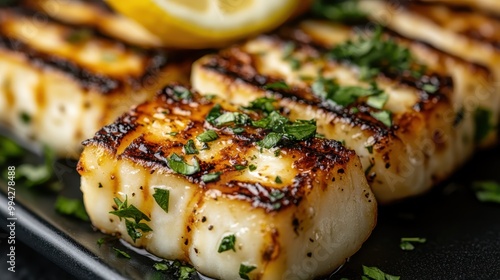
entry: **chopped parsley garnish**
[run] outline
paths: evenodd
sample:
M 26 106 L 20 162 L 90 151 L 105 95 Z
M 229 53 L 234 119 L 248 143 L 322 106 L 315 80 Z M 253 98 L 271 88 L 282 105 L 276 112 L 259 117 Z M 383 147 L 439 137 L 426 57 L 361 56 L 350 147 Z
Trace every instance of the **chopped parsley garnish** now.
M 391 112 L 387 110 L 384 110 L 376 112 L 371 112 L 370 115 L 377 120 L 381 122 L 388 127 L 391 127 L 392 125 L 392 121 Z
M 277 111 L 273 111 L 266 117 L 257 121 L 252 122 L 253 126 L 271 130 L 258 144 L 260 146 L 268 149 L 276 146 L 280 140 L 284 137 L 291 140 L 303 140 L 314 136 L 316 132 L 316 124 L 314 120 L 299 120 L 292 122 L 287 118 L 281 115 Z
M 355 86 L 342 86 L 332 79 L 325 79 L 324 77 L 320 77 L 315 80 L 311 87 L 312 93 L 324 100 L 330 101 L 335 105 L 339 105 L 345 107 L 354 103 L 361 97 L 368 97 L 367 104 L 375 108 L 381 108 L 387 100 L 388 96 L 383 91 L 379 89 L 375 83 L 372 83 L 370 88 L 366 88 Z
M 406 251 L 413 250 L 415 248 L 413 244 L 416 243 L 424 243 L 427 241 L 426 238 L 410 237 L 412 238 L 405 237 L 407 238 L 401 238 L 400 243 L 400 247 L 401 249 Z
M 192 175 L 200 171 L 200 166 L 196 158 L 192 157 L 192 165 L 187 164 L 182 157 L 174 153 L 170 156 L 171 157 L 167 159 L 168 165 L 172 170 L 178 173 L 185 175 Z
M 158 262 L 153 265 L 154 269 L 158 271 L 166 272 L 169 276 L 174 276 L 172 277 L 167 277 L 169 278 L 181 280 L 187 280 L 191 279 L 191 275 L 197 271 L 194 268 L 187 265 L 183 265 L 180 261 L 176 260 L 177 261 L 169 262 Z
M 366 104 L 371 107 L 378 109 L 382 109 L 383 107 L 386 103 L 389 97 L 388 94 L 384 93 L 379 94 L 367 97 L 367 99 Z
M 236 236 L 233 234 L 225 236 L 223 239 L 222 239 L 218 249 L 218 253 L 221 253 L 230 250 L 236 251 L 235 248 Z
M 279 81 L 277 82 L 276 82 L 264 85 L 263 88 L 266 89 L 277 90 L 282 89 L 286 89 L 284 90 L 291 88 L 283 81 Z
M 239 273 L 239 277 L 240 275 L 241 279 L 250 280 L 248 274 L 255 269 L 256 269 L 256 266 L 241 264 L 240 263 Z
M 362 278 L 364 280 L 399 280 L 401 276 L 395 276 L 385 273 L 378 268 L 374 267 L 369 267 L 362 265 L 363 270 L 363 274 L 364 274 Z
M 0 154 L 0 164 L 4 164 L 8 162 L 9 160 L 21 157 L 24 153 L 23 149 L 16 143 L 13 141 L 7 138 L 0 135 L 0 151 L 2 151 Z
M 355 40 L 349 40 L 334 47 L 329 53 L 329 57 L 336 60 L 343 61 L 356 65 L 360 68 L 360 78 L 367 80 L 373 78 L 380 72 L 395 73 L 412 75 L 416 75 L 415 67 L 423 68 L 419 65 L 416 65 L 415 60 L 408 48 L 400 45 L 391 39 L 386 39 L 382 37 L 382 29 L 379 25 L 374 33 L 369 36 L 360 36 Z
M 281 177 L 280 176 L 276 176 L 275 178 L 275 182 L 279 184 L 283 183 Z
M 27 114 L 29 113 L 23 112 L 20 114 L 20 118 L 24 125 L 25 124 L 29 124 L 31 121 L 31 115 Z
M 155 194 L 154 192 L 153 197 L 158 205 L 167 213 L 168 213 L 169 199 L 169 191 L 168 189 L 154 188 Z
M 370 154 L 374 153 L 373 152 L 373 145 L 367 145 L 369 146 L 365 146 L 365 147 Z
M 180 266 L 179 269 L 179 280 L 188 280 L 191 278 L 191 274 L 195 273 L 196 271 L 193 267 L 185 266 Z
M 190 91 L 186 88 L 182 86 L 175 86 L 173 89 L 175 97 L 179 100 L 184 100 L 191 99 L 193 95 L 191 91 Z
M 213 125 L 215 125 L 215 119 L 217 119 L 221 114 L 222 116 L 221 108 L 220 104 L 215 104 L 209 112 L 206 117 L 206 121 Z
M 285 135 L 295 140 L 301 140 L 309 138 L 314 136 L 317 128 L 316 123 L 314 120 L 298 120 L 288 125 L 284 126 Z
M 251 102 L 247 107 L 242 107 L 245 109 L 256 111 L 261 111 L 265 113 L 270 113 L 275 110 L 273 103 L 277 102 L 276 101 L 275 99 L 264 97 L 260 98 L 258 98 Z
M 194 141 L 191 139 L 190 138 L 184 146 L 183 149 L 185 154 L 198 154 L 199 152 L 196 147 Z
M 421 89 L 426 92 L 431 93 L 435 93 L 439 88 L 439 87 L 433 84 L 428 83 L 423 85 L 422 85 Z
M 131 259 L 131 256 L 127 253 L 117 248 L 113 247 L 112 248 L 115 252 L 117 257 L 128 258 L 126 259 Z
M 25 163 L 16 168 L 16 175 L 19 178 L 24 178 L 26 181 L 22 184 L 27 187 L 33 187 L 37 185 L 41 185 L 46 183 L 51 182 L 50 187 L 51 190 L 60 190 L 62 186 L 59 180 L 56 180 L 55 175 L 53 172 L 53 166 L 56 162 L 55 154 L 53 150 L 52 150 L 47 147 L 45 147 L 43 151 L 44 153 L 44 163 L 39 165 Z
M 157 263 L 156 263 L 152 266 L 156 269 L 154 270 L 161 271 L 165 271 L 171 268 L 169 266 L 167 263 L 159 262 Z
M 226 112 L 218 116 L 214 121 L 214 125 L 219 126 L 225 125 L 229 123 L 233 123 L 239 125 L 243 125 L 249 122 L 250 118 L 248 115 L 242 113 L 236 112 Z
M 200 142 L 210 142 L 215 140 L 218 139 L 218 133 L 213 130 L 207 130 L 205 131 L 196 137 Z
M 329 19 L 333 21 L 351 23 L 356 23 L 368 20 L 367 19 L 367 15 L 359 9 L 357 5 L 357 1 L 349 0 L 318 0 L 313 3 L 312 7 L 312 11 L 315 15 Z
M 117 216 L 121 219 L 124 218 L 127 232 L 134 242 L 139 238 L 142 237 L 142 232 L 148 232 L 153 230 L 146 224 L 140 222 L 143 220 L 150 221 L 150 218 L 133 205 L 128 205 L 128 198 L 126 197 L 125 201 L 122 202 L 120 199 L 115 197 L 114 201 L 117 207 L 117 210 L 111 211 L 109 213 Z
M 473 188 L 475 191 L 476 197 L 479 201 L 484 202 L 491 202 L 500 203 L 500 183 L 493 181 L 481 181 L 477 182 L 473 182 Z
M 100 248 L 105 242 L 105 238 L 99 238 L 96 242 L 96 243 Z
M 257 168 L 257 166 L 252 164 L 250 165 L 249 166 L 249 170 L 251 171 L 255 171 Z
M 243 170 L 247 168 L 247 166 L 243 165 L 234 165 L 234 168 L 237 170 Z
M 475 134 L 474 138 L 476 142 L 479 142 L 485 139 L 489 134 L 494 127 L 491 122 L 492 117 L 492 113 L 490 110 L 483 108 L 480 107 L 475 110 L 474 114 L 475 128 Z
M 269 149 L 277 145 L 280 140 L 281 140 L 283 135 L 282 133 L 271 132 L 267 134 L 261 141 L 257 142 L 258 145 L 264 148 Z
M 89 221 L 89 218 L 85 209 L 83 202 L 79 199 L 73 199 L 67 198 L 63 196 L 58 196 L 55 203 L 55 210 L 59 213 L 65 215 L 74 217 L 84 221 Z
M 213 173 L 205 174 L 201 176 L 201 180 L 206 183 L 216 181 L 220 178 L 221 172 L 217 172 Z

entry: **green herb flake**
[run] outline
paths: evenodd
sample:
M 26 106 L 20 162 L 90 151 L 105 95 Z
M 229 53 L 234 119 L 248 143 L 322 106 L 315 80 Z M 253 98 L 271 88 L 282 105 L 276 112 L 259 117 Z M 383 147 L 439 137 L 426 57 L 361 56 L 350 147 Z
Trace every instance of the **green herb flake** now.
M 412 237 L 405 237 L 400 239 L 400 247 L 402 250 L 409 251 L 414 250 L 414 248 L 415 248 L 413 244 L 416 243 L 424 243 L 427 241 L 426 238 Z
M 370 88 L 366 88 L 355 86 L 341 86 L 334 80 L 320 77 L 314 81 L 311 87 L 313 94 L 324 100 L 332 102 L 335 105 L 346 107 L 353 104 L 361 97 L 368 97 L 367 101 L 371 107 L 372 105 L 376 108 L 384 105 L 387 100 L 387 95 L 383 91 L 379 89 L 375 83 L 371 84 Z
M 486 138 L 490 133 L 494 127 L 491 122 L 492 118 L 492 112 L 489 110 L 481 107 L 476 109 L 474 113 L 475 129 L 475 136 L 474 138 L 476 142 L 480 142 Z
M 190 154 L 198 154 L 199 152 L 196 147 L 194 141 L 191 139 L 189 139 L 185 145 L 183 147 L 184 153 L 189 155 Z
M 168 213 L 169 201 L 169 191 L 168 189 L 154 188 L 155 194 L 154 192 L 153 197 L 158 205 L 167 213 Z
M 221 115 L 222 115 L 221 109 L 221 105 L 219 104 L 215 104 L 209 112 L 206 117 L 206 121 L 211 124 L 214 125 L 215 125 L 215 120 Z
M 368 145 L 370 146 L 365 146 L 365 147 L 370 154 L 374 153 L 373 152 L 373 145 Z
M 173 136 L 179 135 L 178 134 L 178 132 L 167 132 L 166 135 Z
M 216 181 L 220 178 L 221 172 L 216 172 L 214 173 L 204 174 L 201 176 L 201 180 L 206 183 Z
M 219 136 L 218 135 L 214 130 L 208 130 L 195 137 L 201 142 L 210 142 L 215 140 L 218 139 Z
M 367 279 L 380 280 L 399 280 L 400 278 L 400 276 L 395 276 L 385 273 L 379 269 L 375 267 L 369 267 L 362 265 L 364 277 L 365 276 L 369 278 Z
M 0 136 L 0 151 L 2 151 L 0 154 L 0 164 L 4 164 L 8 162 L 9 160 L 17 158 L 20 158 L 24 153 L 23 149 L 15 142 L 1 135 Z
M 44 164 L 30 164 L 26 163 L 19 166 L 16 170 L 16 176 L 21 179 L 21 178 L 25 179 L 24 186 L 29 187 L 39 186 L 51 182 L 50 186 L 51 190 L 56 191 L 62 188 L 60 181 L 56 180 L 53 171 L 53 165 L 56 163 L 55 152 L 51 149 L 45 146 L 43 151 L 44 155 Z
M 382 110 L 382 111 L 375 112 L 371 112 L 370 115 L 374 118 L 381 122 L 388 127 L 391 127 L 392 125 L 392 121 L 391 112 L 386 110 Z
M 250 165 L 249 166 L 249 170 L 251 171 L 255 171 L 257 168 L 257 166 L 252 164 Z
M 242 170 L 243 170 L 247 168 L 248 167 L 244 165 L 240 165 L 236 164 L 238 165 L 234 165 L 235 170 L 239 170 L 237 171 Z
M 279 184 L 283 183 L 281 178 L 279 177 L 281 176 L 276 176 L 275 181 L 275 182 Z
M 265 136 L 262 140 L 257 142 L 257 146 L 258 145 L 264 148 L 269 149 L 275 147 L 282 138 L 283 134 L 279 133 L 271 132 Z
M 96 243 L 100 248 L 105 242 L 105 238 L 99 238 L 96 242 Z
M 275 109 L 274 105 L 272 104 L 276 102 L 276 100 L 272 98 L 262 97 L 256 99 L 250 103 L 247 107 L 243 107 L 244 109 L 256 111 L 261 111 L 265 113 L 270 113 L 274 111 Z
M 437 91 L 439 88 L 439 87 L 433 84 L 425 84 L 420 88 L 424 91 L 428 93 L 432 93 L 430 94 L 437 92 Z
M 158 262 L 153 265 L 153 268 L 154 266 L 155 270 L 160 271 L 166 271 L 170 269 L 169 265 L 167 263 L 159 262 Z
M 174 153 L 167 160 L 168 166 L 174 171 L 180 174 L 187 175 L 192 175 L 200 171 L 200 166 L 196 158 L 192 157 L 192 165 L 187 164 L 182 157 Z
M 231 128 L 231 131 L 235 134 L 240 134 L 244 132 L 246 130 L 242 127 L 233 127 L 235 128 Z
M 239 274 L 239 275 L 241 279 L 250 280 L 248 274 L 255 269 L 256 269 L 256 266 L 241 264 L 240 263 Z
M 131 259 L 131 256 L 127 253 L 117 248 L 113 247 L 112 248 L 115 252 L 117 257 L 123 257 L 121 258 Z
M 239 112 L 225 112 L 219 116 L 213 121 L 214 125 L 219 127 L 220 126 L 232 123 L 239 125 L 245 125 L 250 119 L 251 118 L 247 115 Z
M 366 101 L 367 105 L 376 109 L 382 109 L 386 103 L 388 99 L 389 96 L 386 94 L 379 94 L 377 95 L 369 96 Z
M 150 221 L 150 218 L 133 205 L 128 205 L 128 200 L 127 196 L 123 203 L 119 198 L 114 197 L 114 201 L 117 206 L 117 210 L 111 211 L 108 213 L 118 216 L 120 220 L 125 219 L 125 224 L 127 232 L 134 242 L 139 238 L 142 237 L 142 233 L 140 231 L 144 232 L 148 232 L 153 230 L 146 224 L 140 222 L 143 220 Z
M 313 2 L 312 9 L 313 14 L 337 22 L 353 23 L 357 23 L 362 22 L 367 20 L 367 15 L 362 11 L 361 11 L 357 5 L 357 1 L 347 0 L 338 0 L 334 1 L 328 0 L 318 0 Z
M 193 93 L 186 88 L 181 86 L 175 86 L 173 89 L 175 97 L 179 100 L 187 100 L 192 98 L 193 94 Z
M 236 251 L 235 248 L 236 236 L 233 234 L 225 236 L 222 239 L 218 249 L 218 253 L 221 253 L 230 250 Z
M 316 127 L 316 122 L 313 120 L 308 121 L 306 120 L 298 120 L 293 123 L 288 125 L 284 125 L 284 130 L 286 135 L 293 138 L 295 140 L 302 140 L 307 139 L 313 137 L 316 133 L 317 125 Z
M 409 49 L 397 43 L 391 39 L 387 39 L 382 36 L 382 29 L 379 25 L 375 32 L 369 36 L 360 36 L 355 40 L 349 40 L 342 44 L 337 45 L 330 51 L 329 55 L 331 59 L 347 62 L 356 65 L 360 68 L 360 77 L 365 80 L 371 79 L 380 72 L 404 74 L 410 74 L 415 73 L 414 68 L 422 68 L 416 62 Z
M 279 157 L 281 154 L 281 150 L 280 149 L 276 149 L 274 152 L 275 157 Z
M 191 279 L 191 275 L 197 271 L 192 267 L 186 266 L 180 266 L 179 269 L 179 280 L 187 280 Z
M 474 191 L 477 199 L 482 202 L 489 202 L 500 203 L 500 183 L 493 181 L 477 181 L 479 182 L 474 182 L 472 186 Z
M 283 81 L 279 81 L 277 82 L 276 82 L 264 85 L 263 88 L 267 90 L 278 90 L 282 89 L 283 90 L 287 90 L 291 88 Z
M 31 115 L 25 112 L 21 112 L 20 115 L 20 119 L 22 122 L 22 123 L 26 125 L 31 123 L 32 118 Z
M 58 196 L 55 203 L 55 209 L 58 213 L 69 216 L 77 218 L 84 221 L 89 221 L 89 218 L 85 209 L 83 202 L 79 199 L 73 199 L 67 198 L 63 196 Z

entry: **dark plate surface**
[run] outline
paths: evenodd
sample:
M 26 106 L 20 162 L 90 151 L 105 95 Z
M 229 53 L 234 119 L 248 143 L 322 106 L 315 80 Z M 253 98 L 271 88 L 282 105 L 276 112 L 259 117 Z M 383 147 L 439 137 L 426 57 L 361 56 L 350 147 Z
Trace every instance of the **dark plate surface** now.
M 335 274 L 329 279 L 360 279 L 362 274 L 362 265 L 376 267 L 389 274 L 401 276 L 401 279 L 500 279 L 500 204 L 478 202 L 471 188 L 471 183 L 480 180 L 495 180 L 500 182 L 500 147 L 478 153 L 466 166 L 458 171 L 450 180 L 438 186 L 428 194 L 396 205 L 380 207 L 377 227 L 360 251 L 356 254 Z M 155 271 L 153 264 L 157 261 L 124 245 L 118 240 L 110 241 L 99 247 L 95 242 L 104 235 L 94 230 L 89 223 L 62 216 L 54 211 L 54 205 L 57 194 L 36 189 L 29 189 L 17 184 L 15 197 L 16 239 L 26 243 L 41 254 L 77 277 L 83 279 L 173 279 L 174 277 Z M 65 196 L 76 198 L 82 197 L 79 188 L 79 177 L 75 170 L 76 161 L 60 160 L 54 166 L 55 173 L 65 186 L 61 193 Z M 399 247 L 400 237 L 423 237 L 428 240 L 425 244 L 416 244 L 414 251 L 402 251 Z M 2 218 L 2 226 L 5 230 L 8 220 L 6 185 L 3 181 L 0 185 L 0 211 Z M 123 250 L 132 255 L 130 260 L 117 257 L 113 247 Z M 314 266 L 314 258 L 322 256 L 313 256 L 307 265 Z M 5 172 L 5 165 L 0 172 Z

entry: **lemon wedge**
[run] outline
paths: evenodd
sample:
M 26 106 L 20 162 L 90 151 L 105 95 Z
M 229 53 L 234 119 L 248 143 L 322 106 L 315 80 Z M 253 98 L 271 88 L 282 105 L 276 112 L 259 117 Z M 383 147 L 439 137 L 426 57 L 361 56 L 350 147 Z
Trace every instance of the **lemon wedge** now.
M 165 46 L 183 48 L 194 48 L 217 47 L 222 46 L 232 41 L 248 36 L 273 29 L 291 17 L 307 9 L 311 1 L 289 0 L 131 0 L 127 1 L 119 0 L 105 0 L 113 9 L 125 16 L 134 20 L 156 35 L 163 41 Z

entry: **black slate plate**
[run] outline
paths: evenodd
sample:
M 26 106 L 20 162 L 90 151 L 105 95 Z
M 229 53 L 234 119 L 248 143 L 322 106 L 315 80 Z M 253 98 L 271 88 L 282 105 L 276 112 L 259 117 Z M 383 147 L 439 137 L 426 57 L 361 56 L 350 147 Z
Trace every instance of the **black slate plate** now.
M 401 279 L 500 279 L 500 204 L 478 202 L 470 186 L 473 181 L 482 180 L 495 180 L 500 182 L 500 146 L 477 154 L 468 164 L 461 169 L 448 181 L 438 186 L 428 194 L 396 205 L 380 207 L 377 227 L 360 251 L 356 254 L 335 274 L 328 279 L 360 279 L 362 274 L 362 265 L 374 266 L 389 274 L 401 276 Z M 78 278 L 87 279 L 173 279 L 173 276 L 155 271 L 153 265 L 156 261 L 139 250 L 138 252 L 116 240 L 106 243 L 100 247 L 96 243 L 97 239 L 106 236 L 93 230 L 89 223 L 62 216 L 54 211 L 55 194 L 17 185 L 16 190 L 16 239 L 23 241 L 34 249 Z M 63 195 L 76 198 L 81 197 L 78 175 L 75 170 L 76 161 L 61 160 L 54 165 L 55 171 L 64 184 Z M 414 251 L 402 251 L 399 247 L 400 237 L 426 237 L 427 243 L 417 245 Z M 6 185 L 2 182 L 0 186 L 0 211 L 2 218 L 2 227 L 6 228 L 8 215 L 7 208 Z M 126 251 L 132 256 L 130 260 L 118 257 L 112 247 Z M 314 258 L 319 256 L 312 256 L 309 265 L 314 266 Z

